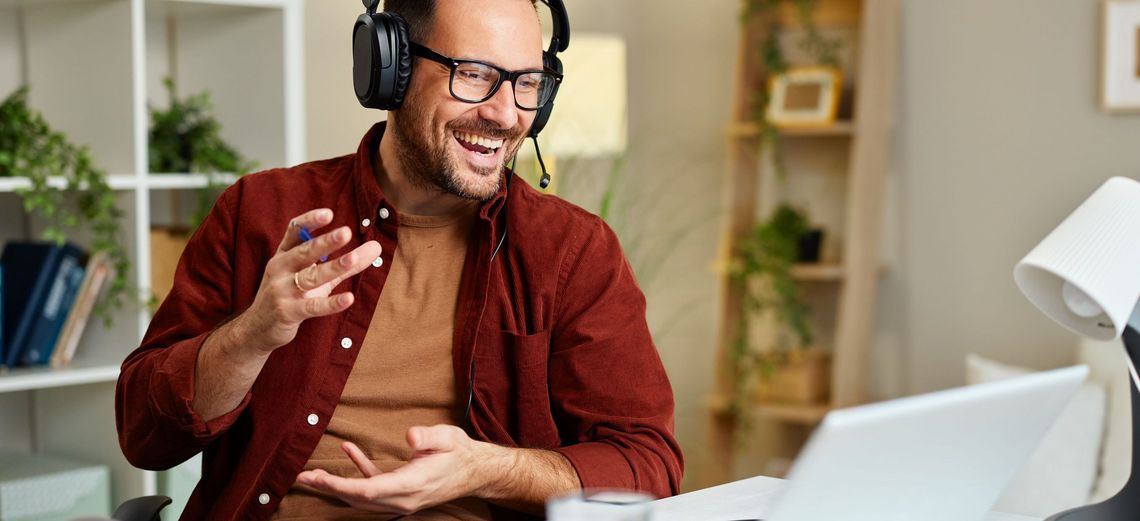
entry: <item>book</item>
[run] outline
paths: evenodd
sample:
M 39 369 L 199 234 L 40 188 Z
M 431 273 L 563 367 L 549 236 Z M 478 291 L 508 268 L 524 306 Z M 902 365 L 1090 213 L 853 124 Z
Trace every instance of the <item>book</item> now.
M 13 241 L 6 244 L 0 258 L 0 265 L 4 265 L 4 307 L 6 311 L 4 318 L 5 342 L 5 357 L 0 362 L 11 367 L 15 366 L 23 353 L 23 348 L 31 334 L 59 263 L 61 248 L 53 243 L 43 242 Z
M 37 365 L 49 363 L 51 352 L 75 297 L 75 293 L 82 281 L 86 263 L 86 253 L 74 245 L 66 244 L 62 246 L 60 261 L 48 293 L 31 334 L 28 339 L 19 361 L 20 365 Z
M 3 318 L 4 316 L 4 301 L 3 297 L 4 293 L 3 274 L 3 265 L 0 263 L 0 365 L 4 359 L 5 361 L 4 336 L 5 331 Z
M 95 304 L 111 272 L 110 262 L 106 252 L 96 252 L 90 259 L 85 270 L 85 274 L 52 353 L 51 364 L 57 367 L 68 365 L 74 357 L 76 351 Z

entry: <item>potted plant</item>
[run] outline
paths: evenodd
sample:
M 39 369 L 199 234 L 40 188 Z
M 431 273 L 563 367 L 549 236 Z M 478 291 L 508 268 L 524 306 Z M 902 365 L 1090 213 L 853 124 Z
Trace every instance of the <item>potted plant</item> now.
M 733 349 L 733 360 L 737 370 L 732 408 L 740 418 L 745 405 L 755 396 L 764 401 L 779 401 L 803 403 L 818 403 L 827 399 L 830 369 L 828 355 L 812 348 L 813 336 L 809 323 L 809 309 L 800 296 L 800 287 L 792 275 L 793 264 L 802 261 L 804 239 L 812 237 L 812 227 L 802 211 L 786 204 L 778 207 L 769 219 L 757 223 L 752 231 L 738 246 L 731 269 L 732 280 L 742 291 L 744 308 Z M 760 322 L 767 327 L 753 327 Z
M 212 104 L 208 90 L 181 99 L 177 96 L 173 80 L 168 77 L 163 80 L 170 99 L 170 107 L 163 111 L 150 106 L 152 124 L 149 137 L 149 169 L 155 173 L 204 173 L 207 184 L 196 191 L 196 204 L 187 226 L 151 227 L 152 290 L 155 303 L 161 302 L 171 287 L 177 262 L 192 232 L 206 216 L 220 193 L 227 186 L 223 174 L 238 177 L 256 168 L 256 163 L 247 159 L 221 137 L 221 125 L 212 114 Z
M 198 191 L 198 203 L 191 221 L 192 229 L 197 226 L 209 211 L 218 194 L 226 186 L 220 174 L 239 176 L 257 168 L 257 164 L 247 159 L 221 137 L 221 125 L 212 114 L 212 104 L 208 90 L 183 98 L 177 97 L 173 79 L 166 77 L 163 82 L 170 98 L 170 107 L 165 111 L 150 107 L 152 123 L 149 138 L 149 168 L 152 173 L 202 173 L 207 177 L 207 186 Z
M 90 253 L 106 252 L 113 270 L 107 289 L 96 305 L 95 312 L 103 318 L 105 325 L 110 326 L 113 311 L 122 307 L 129 297 L 128 273 L 130 264 L 121 235 L 121 221 L 123 214 L 108 183 L 106 172 L 95 164 L 88 149 L 71 143 L 64 134 L 52 129 L 40 113 L 30 108 L 27 102 L 28 90 L 26 86 L 18 89 L 0 104 L 0 177 L 27 177 L 31 186 L 15 190 L 22 197 L 25 212 L 38 214 L 44 221 L 43 238 L 61 244 L 77 231 L 85 232 L 91 237 Z M 48 182 L 52 178 L 63 181 L 63 189 Z

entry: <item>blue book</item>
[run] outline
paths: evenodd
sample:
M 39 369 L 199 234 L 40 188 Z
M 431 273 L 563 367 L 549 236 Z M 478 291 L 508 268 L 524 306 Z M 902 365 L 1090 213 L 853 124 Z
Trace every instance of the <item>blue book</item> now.
M 0 363 L 5 359 L 4 355 L 5 351 L 4 335 L 5 331 L 4 324 L 4 302 L 3 265 L 0 263 Z
M 46 298 L 23 350 L 20 361 L 22 365 L 49 364 L 51 355 L 76 293 L 83 279 L 86 254 L 72 244 L 66 244 L 62 247 L 60 260 Z
M 58 265 L 62 248 L 53 243 L 43 242 L 21 242 L 7 242 L 0 257 L 0 263 L 4 268 L 4 308 L 5 358 L 1 362 L 13 368 L 20 359 L 25 345 L 45 300 Z

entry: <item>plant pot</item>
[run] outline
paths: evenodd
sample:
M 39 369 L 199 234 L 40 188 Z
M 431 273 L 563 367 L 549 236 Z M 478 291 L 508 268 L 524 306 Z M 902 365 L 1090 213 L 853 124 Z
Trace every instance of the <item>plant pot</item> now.
M 766 376 L 761 373 L 756 395 L 757 401 L 800 404 L 813 404 L 826 403 L 830 397 L 831 371 L 831 354 L 817 349 L 805 349 L 788 352 L 783 362 Z
M 823 228 L 815 228 L 800 236 L 798 242 L 797 261 L 805 263 L 816 263 L 820 261 L 824 232 Z

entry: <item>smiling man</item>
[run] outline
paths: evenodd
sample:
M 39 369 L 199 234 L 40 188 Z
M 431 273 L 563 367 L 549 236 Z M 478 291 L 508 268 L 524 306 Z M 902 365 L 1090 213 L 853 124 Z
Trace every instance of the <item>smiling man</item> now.
M 413 72 L 402 105 L 369 131 L 353 155 L 245 176 L 223 194 L 182 255 L 171 294 L 158 309 L 140 347 L 125 360 L 116 395 L 120 444 L 131 463 L 146 469 L 167 469 L 203 452 L 203 475 L 181 519 L 393 519 L 518 519 L 541 513 L 546 498 L 583 487 L 623 488 L 664 496 L 677 493 L 682 472 L 681 454 L 673 434 L 673 396 L 645 323 L 645 302 L 613 232 L 598 218 L 555 197 L 541 195 L 505 168 L 524 140 L 557 75 L 543 67 L 541 28 L 533 0 L 389 0 L 385 8 L 407 20 Z

